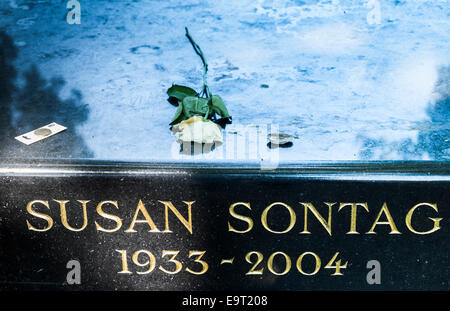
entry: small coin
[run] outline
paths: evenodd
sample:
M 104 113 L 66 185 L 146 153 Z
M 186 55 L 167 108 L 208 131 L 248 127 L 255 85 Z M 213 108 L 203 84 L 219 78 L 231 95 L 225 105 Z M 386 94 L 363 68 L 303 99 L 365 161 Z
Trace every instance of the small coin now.
M 271 144 L 275 145 L 279 145 L 292 144 L 294 138 L 292 135 L 281 133 L 272 133 L 268 135 L 268 140 Z
M 34 134 L 38 136 L 44 137 L 49 135 L 53 133 L 52 132 L 50 129 L 44 128 L 40 128 L 42 129 L 38 129 L 34 131 Z

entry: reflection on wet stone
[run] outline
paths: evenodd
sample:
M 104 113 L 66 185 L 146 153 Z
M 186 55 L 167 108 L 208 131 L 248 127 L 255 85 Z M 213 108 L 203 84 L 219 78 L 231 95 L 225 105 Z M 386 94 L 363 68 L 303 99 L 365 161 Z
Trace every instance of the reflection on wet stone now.
M 384 160 L 389 157 L 393 153 L 397 152 L 401 160 L 418 160 L 422 159 L 441 160 L 446 160 L 450 159 L 450 126 L 449 122 L 450 118 L 450 67 L 441 67 L 438 72 L 438 78 L 431 98 L 428 104 L 427 113 L 429 121 L 418 126 L 419 134 L 416 142 L 411 139 L 406 139 L 394 142 L 389 142 L 384 138 L 375 139 L 371 138 L 363 138 L 363 144 L 360 153 L 361 159 L 374 160 Z
M 15 80 L 18 75 L 13 63 L 19 53 L 10 36 L 4 32 L 0 32 L 0 107 L 2 112 L 0 116 L 0 156 L 5 157 L 74 158 L 82 158 L 93 157 L 91 153 L 81 137 L 76 132 L 76 128 L 88 119 L 89 111 L 88 106 L 82 102 L 82 93 L 77 90 L 72 90 L 69 99 L 61 99 L 59 95 L 66 82 L 61 78 L 53 78 L 48 81 L 41 74 L 37 66 L 33 65 L 23 74 L 24 82 L 23 87 L 16 87 Z M 65 126 L 70 130 L 30 146 L 25 146 L 14 140 L 16 136 L 52 122 L 56 122 Z
M 450 77 L 450 67 L 442 67 L 439 71 L 439 75 L 435 90 L 433 101 L 429 105 L 427 113 L 430 116 L 431 122 L 430 130 L 426 131 L 422 131 L 419 135 L 419 142 L 430 154 L 433 159 L 450 159 Z
M 368 26 L 366 18 L 370 9 L 357 1 L 244 1 L 232 6 L 225 2 L 183 1 L 177 4 L 160 1 L 93 1 L 86 3 L 84 22 L 77 26 L 66 24 L 66 9 L 64 1 L 36 1 L 16 0 L 18 8 L 10 5 L 8 1 L 0 2 L 1 26 L 14 38 L 8 45 L 2 41 L 1 86 L 0 100 L 3 110 L 0 117 L 2 155 L 9 149 L 9 155 L 47 157 L 56 152 L 58 157 L 72 156 L 77 157 L 89 146 L 98 160 L 159 162 L 169 160 L 180 161 L 172 152 L 166 121 L 172 109 L 166 105 L 165 90 L 175 81 L 188 85 L 197 85 L 202 82 L 200 68 L 182 33 L 183 26 L 191 26 L 209 59 L 209 82 L 215 93 L 221 94 L 235 116 L 235 125 L 279 124 L 281 130 L 297 137 L 291 148 L 280 148 L 280 162 L 325 160 L 336 161 L 379 160 L 444 160 L 449 158 L 447 119 L 448 115 L 448 68 L 443 68 L 427 113 L 427 99 L 437 74 L 434 70 L 437 64 L 448 64 L 449 49 L 447 8 L 431 0 L 419 6 L 413 1 L 381 1 L 383 9 L 382 25 Z M 56 107 L 46 116 L 25 116 L 34 97 L 47 93 L 54 93 L 57 101 L 67 103 L 66 117 L 80 111 L 80 120 L 61 122 L 69 130 L 38 144 L 50 148 L 55 142 L 78 131 L 85 141 L 73 142 L 77 154 L 69 154 L 68 145 L 50 153 L 38 154 L 36 145 L 23 149 L 24 153 L 10 149 L 18 143 L 2 141 L 24 133 L 19 128 L 31 131 L 51 122 L 56 122 Z M 13 89 L 25 77 L 28 88 L 37 88 L 40 95 Z M 72 83 L 83 90 L 83 94 L 65 95 Z M 88 121 L 87 114 L 82 102 L 88 102 L 91 110 Z M 68 84 L 51 78 L 62 74 Z M 33 86 L 29 81 L 34 79 L 42 85 Z M 45 119 L 32 127 L 32 120 Z M 397 12 L 394 19 L 388 12 Z

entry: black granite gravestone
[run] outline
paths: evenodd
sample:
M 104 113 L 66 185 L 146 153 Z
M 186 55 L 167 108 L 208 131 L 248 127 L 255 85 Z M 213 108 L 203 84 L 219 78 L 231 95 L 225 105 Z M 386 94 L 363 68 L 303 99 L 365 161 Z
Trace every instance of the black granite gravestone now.
M 449 209 L 449 166 L 435 163 L 421 164 L 400 163 L 388 165 L 359 164 L 282 166 L 275 171 L 262 171 L 258 168 L 153 165 L 135 164 L 42 162 L 38 163 L 14 163 L 2 164 L 0 195 L 2 199 L 0 211 L 2 251 L 0 255 L 0 265 L 5 268 L 0 281 L 3 289 L 114 290 L 418 290 L 448 290 L 449 268 Z M 73 284 L 73 259 L 79 264 L 78 284 Z M 369 273 L 376 268 L 381 270 L 378 276 Z

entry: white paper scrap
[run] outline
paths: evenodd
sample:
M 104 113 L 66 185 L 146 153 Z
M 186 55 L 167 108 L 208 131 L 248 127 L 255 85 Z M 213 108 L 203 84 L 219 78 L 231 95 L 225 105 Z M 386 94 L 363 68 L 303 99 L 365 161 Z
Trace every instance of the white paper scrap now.
M 27 145 L 29 145 L 49 137 L 61 132 L 67 129 L 67 128 L 58 124 L 53 122 L 53 123 L 47 125 L 19 136 L 18 136 L 14 138 Z

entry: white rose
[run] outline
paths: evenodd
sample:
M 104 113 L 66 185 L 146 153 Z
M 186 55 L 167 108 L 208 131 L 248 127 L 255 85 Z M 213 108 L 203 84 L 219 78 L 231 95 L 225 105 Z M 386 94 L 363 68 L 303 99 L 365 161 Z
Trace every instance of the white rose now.
M 203 117 L 199 116 L 194 116 L 173 126 L 172 130 L 177 138 L 179 142 L 190 142 L 210 144 L 223 142 L 222 132 L 220 126 L 210 120 L 203 120 Z

